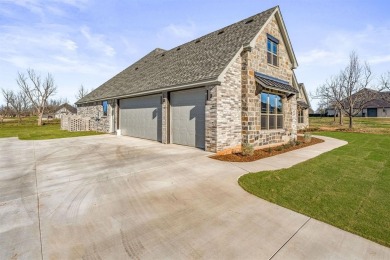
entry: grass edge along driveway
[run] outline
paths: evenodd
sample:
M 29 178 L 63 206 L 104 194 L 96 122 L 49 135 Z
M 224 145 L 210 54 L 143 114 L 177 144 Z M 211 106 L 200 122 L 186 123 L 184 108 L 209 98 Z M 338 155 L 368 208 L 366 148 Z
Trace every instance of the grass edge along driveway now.
M 242 188 L 256 196 L 324 222 L 361 236 L 386 246 L 390 248 L 390 144 L 390 135 L 332 132 L 322 132 L 323 135 L 348 141 L 349 144 L 287 169 L 250 173 L 240 177 L 238 182 Z
M 102 134 L 98 132 L 88 131 L 71 132 L 64 130 L 60 130 L 60 121 L 56 120 L 45 122 L 45 125 L 37 126 L 36 120 L 33 118 L 28 118 L 19 123 L 17 121 L 5 122 L 0 124 L 0 138 L 17 137 L 21 140 L 44 140 L 49 139 L 64 138 L 86 136 Z

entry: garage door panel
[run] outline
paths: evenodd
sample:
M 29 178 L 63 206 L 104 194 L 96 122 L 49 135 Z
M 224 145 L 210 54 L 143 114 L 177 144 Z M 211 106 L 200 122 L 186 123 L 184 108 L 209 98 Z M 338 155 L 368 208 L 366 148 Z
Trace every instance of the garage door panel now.
M 205 147 L 205 93 L 204 89 L 195 89 L 191 90 L 181 91 L 171 93 L 171 129 L 172 143 L 181 144 L 201 148 Z
M 153 95 L 151 96 L 147 96 L 120 100 L 120 127 L 122 135 L 124 135 L 142 138 L 154 140 L 161 141 L 161 136 L 162 131 L 161 126 L 162 118 L 161 99 L 161 95 Z

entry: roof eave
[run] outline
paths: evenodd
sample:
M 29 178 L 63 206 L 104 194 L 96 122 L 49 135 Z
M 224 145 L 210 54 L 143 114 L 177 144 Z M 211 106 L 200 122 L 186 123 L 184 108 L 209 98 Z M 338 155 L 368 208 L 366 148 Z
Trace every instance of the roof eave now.
M 167 87 L 151 90 L 147 91 L 143 91 L 130 94 L 119 95 L 107 97 L 96 99 L 89 100 L 81 102 L 77 102 L 74 104 L 79 105 L 94 102 L 102 101 L 112 99 L 118 99 L 134 97 L 148 95 L 156 94 L 160 93 L 164 91 L 174 91 L 191 88 L 214 85 L 219 85 L 222 83 L 217 79 L 219 78 L 212 78 L 214 79 L 210 79 L 192 83 L 186 84 L 175 85 Z

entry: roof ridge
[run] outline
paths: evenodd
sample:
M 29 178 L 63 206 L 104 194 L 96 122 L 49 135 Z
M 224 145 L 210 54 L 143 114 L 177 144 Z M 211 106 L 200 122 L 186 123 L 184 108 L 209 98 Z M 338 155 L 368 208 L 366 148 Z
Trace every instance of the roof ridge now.
M 195 82 L 206 82 L 217 81 L 221 74 L 242 47 L 252 41 L 278 7 L 276 6 L 256 14 L 192 40 L 167 50 L 156 48 L 129 66 L 107 81 L 83 98 L 77 101 L 76 104 L 111 98 L 128 96 L 135 94 L 149 93 L 164 88 L 189 84 Z

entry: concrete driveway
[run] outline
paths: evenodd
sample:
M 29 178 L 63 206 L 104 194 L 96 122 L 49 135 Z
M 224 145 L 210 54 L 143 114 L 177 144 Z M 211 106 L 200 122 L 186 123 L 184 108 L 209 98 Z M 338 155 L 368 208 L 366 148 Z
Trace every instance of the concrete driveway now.
M 250 195 L 238 186 L 237 178 L 248 171 L 241 165 L 217 161 L 207 158 L 209 153 L 193 148 L 175 145 L 163 145 L 155 142 L 133 138 L 103 135 L 98 136 L 40 141 L 21 141 L 14 138 L 0 139 L 0 259 L 146 259 L 167 258 L 171 259 L 226 258 L 257 259 L 330 258 L 345 259 L 390 258 L 390 249 Z M 257 165 L 246 164 L 251 169 Z

